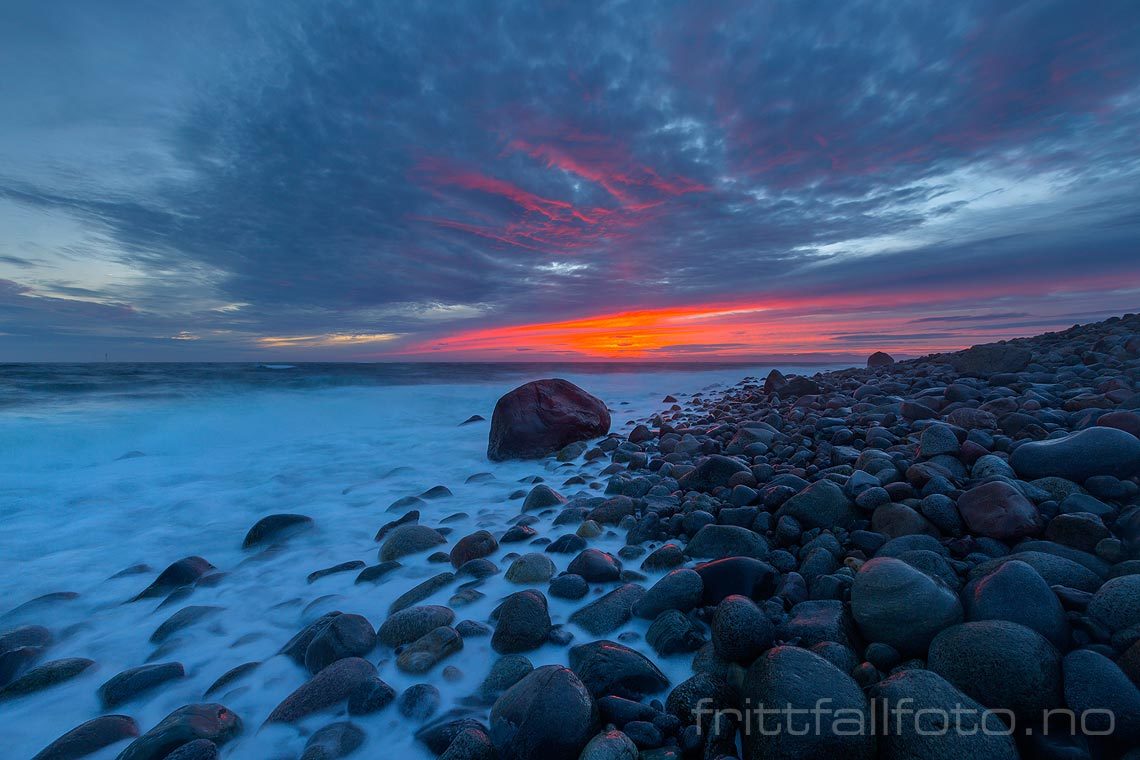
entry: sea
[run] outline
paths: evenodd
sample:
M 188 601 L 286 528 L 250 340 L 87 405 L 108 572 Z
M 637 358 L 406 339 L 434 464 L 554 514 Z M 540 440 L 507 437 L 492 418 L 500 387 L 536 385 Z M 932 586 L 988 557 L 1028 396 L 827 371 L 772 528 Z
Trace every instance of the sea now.
M 442 484 L 452 493 L 421 508 L 421 524 L 450 527 L 452 541 L 482 528 L 500 535 L 521 511 L 518 496 L 536 476 L 569 497 L 581 489 L 597 495 L 605 485 L 562 487 L 568 476 L 597 474 L 609 461 L 565 466 L 551 460 L 493 463 L 485 458 L 489 421 L 461 424 L 474 414 L 490 419 L 497 398 L 524 381 L 562 376 L 608 402 L 617 433 L 671 406 L 662 399 L 670 393 L 683 405 L 695 394 L 719 393 L 749 376 L 763 377 L 772 365 L 651 364 L 0 364 L 0 632 L 26 623 L 47 626 L 56 639 L 40 660 L 85 657 L 97 664 L 72 680 L 24 697 L 0 701 L 4 758 L 29 759 L 63 732 L 109 711 L 134 716 L 144 733 L 182 704 L 219 701 L 241 716 L 245 730 L 221 752 L 227 758 L 298 757 L 310 732 L 345 716 L 341 710 L 314 716 L 296 726 L 262 725 L 270 711 L 309 675 L 278 651 L 298 630 L 330 610 L 362 614 L 379 627 L 395 597 L 450 566 L 427 562 L 429 552 L 402 559 L 403 566 L 378 584 L 354 584 L 355 571 L 308 581 L 311 572 L 349 561 L 377 564 L 376 531 L 405 510 L 388 511 L 392 503 Z M 463 650 L 421 677 L 399 672 L 392 652 L 379 648 L 369 655 L 383 679 L 399 692 L 416 683 L 431 683 L 441 691 L 439 714 L 463 708 L 497 658 L 486 637 L 466 639 Z M 412 736 L 419 724 L 401 716 L 394 705 L 374 715 L 351 719 L 369 735 L 362 755 L 407 758 L 432 757 Z M 130 601 L 170 563 L 192 554 L 206 558 L 225 577 L 182 598 Z M 110 711 L 101 707 L 98 686 L 125 669 L 159 662 L 180 662 L 186 674 Z M 243 536 L 258 519 L 274 513 L 299 513 L 312 517 L 316 526 L 275 551 L 242 550 Z M 690 656 L 657 657 L 643 641 L 647 622 L 635 620 L 614 635 L 653 658 L 675 685 L 689 675 Z M 504 596 L 519 589 L 499 574 L 478 587 L 483 597 L 456 609 L 456 619 L 485 622 Z M 149 639 L 161 623 L 187 604 L 218 608 L 158 645 Z M 220 675 L 248 661 L 262 664 L 206 701 L 202 695 Z M 526 655 L 536 665 L 567 662 L 567 648 L 548 644 Z M 551 598 L 551 618 L 559 625 L 581 604 Z M 612 529 L 590 545 L 616 554 L 625 537 Z M 549 515 L 533 527 L 552 540 L 576 526 L 553 526 Z M 504 546 L 490 558 L 506 570 L 505 554 L 527 550 L 525 543 Z M 780 366 L 780 370 L 806 375 L 834 366 Z M 115 758 L 125 742 L 91 755 L 92 760 Z M 454 584 L 422 603 L 448 604 Z M 568 623 L 576 644 L 593 639 Z M 550 555 L 561 572 L 573 556 Z

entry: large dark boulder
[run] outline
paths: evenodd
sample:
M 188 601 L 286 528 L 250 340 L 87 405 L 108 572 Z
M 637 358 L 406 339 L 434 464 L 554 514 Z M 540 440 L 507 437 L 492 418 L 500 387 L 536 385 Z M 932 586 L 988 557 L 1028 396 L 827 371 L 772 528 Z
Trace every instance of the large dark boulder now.
M 350 657 L 337 660 L 322 670 L 284 699 L 268 716 L 266 723 L 293 723 L 313 713 L 347 701 L 356 692 L 373 684 L 377 677 L 375 665 L 361 658 Z
M 32 760 L 72 760 L 92 754 L 106 746 L 131 738 L 139 736 L 139 726 L 133 718 L 123 715 L 104 715 L 85 722 L 65 733 L 37 754 Z
M 850 731 L 851 723 L 836 725 L 831 716 L 845 716 L 858 725 L 869 726 L 871 717 L 866 698 L 854 680 L 822 657 L 807 650 L 789 646 L 777 646 L 759 657 L 747 672 L 741 694 L 743 705 L 750 710 L 764 709 L 766 713 L 752 717 L 765 722 L 744 733 L 744 757 L 753 760 L 771 760 L 842 757 L 846 760 L 869 760 L 875 756 L 875 736 L 868 731 Z M 822 706 L 831 712 L 823 714 L 818 731 L 811 711 Z
M 1044 522 L 1036 507 L 1011 485 L 1002 481 L 995 481 L 971 488 L 959 497 L 957 504 L 960 513 L 970 531 L 978 535 L 1001 540 L 1010 540 L 1034 535 L 1042 531 Z
M 490 715 L 490 737 L 497 757 L 503 760 L 575 760 L 596 731 L 597 711 L 594 700 L 584 685 L 572 671 L 562 666 L 550 665 L 537 668 L 502 694 L 492 707 Z
M 1084 717 L 1090 730 L 1102 733 L 1112 729 L 1114 738 L 1131 742 L 1140 741 L 1140 690 L 1113 661 L 1099 653 L 1088 650 L 1078 650 L 1070 653 L 1064 658 L 1063 665 L 1065 702 L 1069 709 Z
M 986 758 L 990 760 L 1016 760 L 1019 756 L 1008 730 L 997 714 L 988 712 L 985 708 L 931 670 L 908 668 L 892 675 L 872 688 L 870 694 L 877 708 L 890 719 L 890 729 L 882 732 L 879 739 L 879 757 L 883 760 L 963 760 L 967 758 Z M 949 714 L 957 716 L 947 725 L 946 718 Z
M 171 713 L 153 728 L 134 741 L 119 756 L 118 760 L 162 760 L 182 746 L 198 739 L 206 739 L 218 745 L 225 743 L 241 731 L 242 725 L 237 715 L 222 705 L 214 703 L 185 705 Z
M 998 619 L 1021 624 L 1040 633 L 1059 649 L 1063 651 L 1068 648 L 1069 624 L 1059 600 L 1048 584 L 1032 567 L 1018 560 L 1009 560 L 971 585 L 964 597 L 967 620 L 973 621 Z
M 960 623 L 963 618 L 963 610 L 956 592 L 939 579 L 924 573 L 899 559 L 887 557 L 877 557 L 865 563 L 856 575 L 851 590 L 851 609 L 856 622 L 868 641 L 888 644 L 906 656 L 922 656 L 936 635 L 945 628 Z
M 1060 438 L 1028 442 L 1015 449 L 1010 459 L 1010 464 L 1020 477 L 1029 480 L 1054 476 L 1080 483 L 1093 476 L 1106 475 L 1125 479 L 1140 473 L 1140 439 L 1130 433 L 1115 428 L 1093 427 Z
M 1022 625 L 1002 620 L 988 620 L 960 624 L 942 631 L 930 644 L 927 667 L 988 708 L 1011 710 L 1018 720 L 1032 721 L 1040 718 L 1044 710 L 1061 707 L 1061 658 L 1055 647 L 1039 633 Z
M 599 640 L 571 648 L 569 654 L 570 667 L 581 680 L 590 693 L 599 698 L 604 696 L 613 695 L 639 700 L 645 696 L 663 691 L 669 684 L 667 677 L 645 656 L 621 644 L 607 640 Z
M 516 388 L 499 399 L 492 415 L 487 454 L 488 458 L 495 461 L 539 458 L 558 451 L 568 444 L 605 435 L 610 431 L 610 416 L 605 403 L 572 383 L 561 379 L 544 379 L 530 382 Z

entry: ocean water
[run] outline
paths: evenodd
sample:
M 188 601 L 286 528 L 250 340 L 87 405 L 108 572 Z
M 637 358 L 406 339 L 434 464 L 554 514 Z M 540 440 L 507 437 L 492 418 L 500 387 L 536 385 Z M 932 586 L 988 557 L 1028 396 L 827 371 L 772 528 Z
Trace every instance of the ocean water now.
M 43 660 L 85 656 L 98 664 L 71 681 L 23 698 L 0 702 L 0 724 L 7 726 L 3 758 L 29 758 L 62 733 L 102 713 L 95 690 L 115 673 L 150 662 L 182 662 L 187 675 L 112 711 L 132 715 L 146 731 L 179 705 L 203 701 L 203 693 L 221 674 L 242 663 L 261 660 L 262 665 L 213 697 L 240 715 L 246 730 L 222 751 L 225 758 L 299 757 L 307 733 L 344 716 L 316 715 L 296 726 L 261 726 L 267 714 L 308 675 L 276 651 L 302 627 L 330 609 L 359 613 L 379 627 L 392 600 L 426 578 L 448 569 L 416 554 L 381 584 L 354 585 L 355 571 L 306 582 L 310 572 L 350 560 L 377 563 L 376 529 L 401 514 L 386 511 L 393 501 L 444 484 L 454 495 L 427 503 L 421 523 L 452 528 L 451 541 L 482 528 L 501 535 L 522 505 L 508 496 L 536 474 L 568 496 L 580 487 L 560 487 L 573 473 L 598 473 L 609 461 L 556 467 L 549 461 L 490 463 L 485 456 L 488 422 L 459 426 L 473 413 L 489 418 L 496 399 L 518 383 L 539 377 L 563 376 L 605 400 L 613 411 L 613 431 L 623 431 L 664 407 L 662 396 L 671 393 L 683 402 L 695 392 L 719 390 L 768 371 L 764 366 L 648 365 L 0 365 L 0 631 L 25 622 L 46 625 L 57 637 Z M 377 648 L 369 657 L 396 691 L 422 681 L 439 687 L 445 711 L 476 690 L 496 657 L 487 638 L 466 640 L 464 650 L 422 677 L 398 672 L 392 652 Z M 171 604 L 152 599 L 129 603 L 169 562 L 200 554 L 226 575 L 222 581 Z M 369 734 L 369 747 L 392 757 L 431 757 L 411 736 L 416 726 L 390 707 L 375 715 L 353 719 Z M 262 516 L 284 512 L 309 514 L 317 528 L 290 540 L 282 552 L 242 551 L 244 533 Z M 498 575 L 479 588 L 486 596 L 456 610 L 457 619 L 485 621 L 504 595 L 522 589 Z M 161 623 L 187 604 L 222 608 L 158 646 L 148 640 Z M 690 656 L 657 658 L 640 639 L 632 645 L 653 656 L 674 683 L 688 676 Z M 527 656 L 536 664 L 566 663 L 566 649 L 548 644 Z M 562 624 L 580 604 L 550 599 L 552 620 Z M 612 531 L 590 545 L 616 553 L 625 538 Z M 576 526 L 552 528 L 549 516 L 533 527 L 552 540 Z M 463 676 L 452 683 L 441 678 L 443 665 L 455 665 Z M 528 547 L 513 543 L 490 558 L 506 569 L 502 556 Z M 60 591 L 76 596 L 27 605 L 28 601 Z M 446 604 L 455 584 L 422 603 Z M 152 568 L 140 574 L 111 577 L 138 563 Z M 116 757 L 125 743 L 91 756 L 96 760 Z M 633 621 L 624 629 L 645 635 L 646 621 Z M 591 639 L 585 632 L 568 625 L 578 644 Z M 573 556 L 550 555 L 561 571 Z M 475 473 L 491 473 L 486 482 L 464 482 Z M 821 367 L 781 368 L 811 374 Z

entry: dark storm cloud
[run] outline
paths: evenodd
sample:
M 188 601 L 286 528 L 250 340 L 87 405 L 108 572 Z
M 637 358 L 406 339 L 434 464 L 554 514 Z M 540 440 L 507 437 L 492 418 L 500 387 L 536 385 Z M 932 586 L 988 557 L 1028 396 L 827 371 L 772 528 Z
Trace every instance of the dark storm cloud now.
M 339 2 L 204 4 L 193 14 L 139 3 L 116 4 L 97 29 L 122 52 L 100 64 L 135 81 L 128 96 L 109 101 L 146 127 L 161 170 L 123 161 L 106 181 L 0 170 L 0 200 L 79 218 L 112 255 L 150 278 L 130 286 L 107 285 L 104 301 L 160 301 L 167 290 L 192 281 L 231 311 L 181 307 L 177 315 L 146 311 L 154 332 L 228 330 L 253 336 L 364 331 L 428 336 L 474 325 L 552 320 L 621 309 L 785 292 L 835 294 L 858 290 L 883 293 L 884 304 L 904 290 L 940 288 L 984 307 L 986 293 L 1102 272 L 1117 281 L 1136 276 L 1138 115 L 1140 9 L 1133 2 L 917 3 L 505 3 L 385 3 L 345 0 Z M 40 52 L 83 38 L 82 24 L 59 33 L 42 4 L 27 4 L 18 15 Z M 1026 218 L 974 210 L 1023 184 L 1054 187 Z M 110 76 L 94 83 L 74 121 L 104 118 L 92 100 L 116 89 Z M 28 91 L 66 79 L 66 70 L 29 71 Z M 850 255 L 849 242 L 888 238 L 891 250 Z M 173 25 L 184 32 L 174 54 L 158 52 Z M 47 323 L 63 333 L 72 325 L 63 311 Z M 991 313 L 978 319 L 1007 320 L 1019 314 Z M 147 60 L 161 61 L 148 85 Z M 9 23 L 0 39 L 22 34 Z M 937 237 L 916 234 L 941 223 Z

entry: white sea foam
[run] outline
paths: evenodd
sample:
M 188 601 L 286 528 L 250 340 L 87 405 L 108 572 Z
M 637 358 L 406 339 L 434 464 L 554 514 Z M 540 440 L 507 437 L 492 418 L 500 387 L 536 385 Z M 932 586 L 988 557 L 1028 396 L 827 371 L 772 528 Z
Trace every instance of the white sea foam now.
M 442 483 L 455 495 L 428 503 L 420 522 L 431 525 L 462 511 L 469 516 L 449 523 L 452 541 L 482 527 L 499 535 L 519 512 L 520 502 L 507 499 L 525 476 L 542 475 L 555 489 L 578 468 L 556 472 L 545 462 L 489 463 L 485 457 L 487 423 L 457 425 L 473 413 L 489 417 L 496 398 L 516 383 L 496 380 L 485 383 L 332 388 L 303 391 L 256 391 L 35 413 L 11 411 L 0 416 L 0 612 L 51 591 L 79 592 L 78 598 L 45 606 L 25 619 L 51 627 L 58 640 L 43 659 L 77 656 L 94 659 L 98 666 L 67 683 L 0 705 L 0 723 L 18 729 L 6 731 L 5 757 L 28 758 L 62 733 L 101 712 L 95 689 L 114 674 L 145 663 L 157 650 L 148 640 L 160 623 L 186 604 L 222 606 L 224 611 L 183 631 L 154 661 L 182 661 L 188 675 L 115 710 L 135 717 L 144 731 L 182 704 L 197 702 L 217 677 L 243 662 L 264 661 L 262 666 L 213 697 L 241 715 L 247 730 L 222 753 L 234 758 L 297 756 L 306 739 L 295 727 L 258 728 L 274 706 L 307 678 L 302 669 L 275 652 L 306 623 L 330 609 L 363 614 L 378 627 L 393 599 L 417 583 L 449 567 L 426 563 L 426 553 L 403 560 L 405 566 L 378 585 L 354 585 L 355 571 L 306 582 L 312 571 L 350 560 L 377 561 L 376 529 L 398 515 L 384 511 L 395 500 Z M 737 382 L 749 369 L 720 369 L 712 371 L 568 376 L 608 402 L 615 411 L 613 430 L 628 430 L 628 421 L 662 409 L 663 394 Z M 496 657 L 487 638 L 475 638 L 447 662 L 464 672 L 460 681 L 448 684 L 440 675 L 441 666 L 419 679 L 398 672 L 392 653 L 380 647 L 369 656 L 396 691 L 425 680 L 442 690 L 445 710 L 476 689 Z M 223 581 L 161 609 L 157 599 L 125 604 L 171 562 L 187 555 L 202 555 L 227 575 Z M 318 529 L 292 540 L 285 551 L 264 558 L 240 548 L 247 528 L 266 514 L 299 512 L 315 518 Z M 412 738 L 413 726 L 392 707 L 372 716 L 353 719 L 369 733 L 369 744 L 392 757 L 428 757 Z M 486 620 L 503 595 L 519 589 L 497 575 L 480 587 L 485 598 L 456 610 L 458 619 Z M 689 656 L 658 659 L 641 640 L 633 645 L 652 655 L 674 683 L 688 676 Z M 527 655 L 536 664 L 565 663 L 567 650 L 549 644 Z M 579 604 L 551 599 L 551 618 L 562 624 Z M 616 554 L 625 538 L 612 532 L 590 544 Z M 146 574 L 108 579 L 136 562 L 152 566 Z M 551 539 L 573 528 L 551 528 L 548 517 L 534 527 Z M 306 732 L 336 719 L 325 713 L 302 723 Z M 502 556 L 527 546 L 513 543 L 491 557 L 505 570 Z M 464 484 L 477 471 L 494 473 L 492 482 Z M 444 604 L 455 590 L 454 583 L 427 601 Z M 91 757 L 114 758 L 124 745 L 119 744 Z M 637 620 L 625 628 L 643 635 L 648 624 Z M 573 556 L 550 555 L 561 571 Z M 578 644 L 592 637 L 570 625 Z M 605 461 L 587 467 L 586 472 L 600 471 Z

